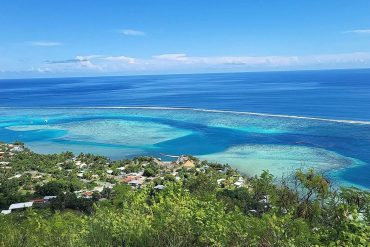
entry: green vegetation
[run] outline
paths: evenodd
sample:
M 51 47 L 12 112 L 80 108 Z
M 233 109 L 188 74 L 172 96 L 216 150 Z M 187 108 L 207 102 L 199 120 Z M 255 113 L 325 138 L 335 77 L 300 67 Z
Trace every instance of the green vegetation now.
M 5 210 L 10 203 L 28 200 L 46 195 L 58 196 L 49 203 L 4 215 L 0 215 L 0 246 L 370 246 L 370 193 L 353 188 L 333 188 L 326 178 L 312 170 L 298 171 L 287 179 L 276 179 L 266 171 L 259 176 L 251 177 L 243 176 L 229 166 L 201 161 L 188 156 L 195 164 L 195 168 L 185 168 L 179 163 L 166 163 L 154 158 L 142 157 L 131 160 L 111 161 L 104 157 L 80 154 L 76 157 L 69 153 L 54 155 L 38 155 L 26 150 L 6 157 L 0 161 L 9 162 L 6 175 L 2 173 L 0 179 L 0 189 L 1 207 Z M 109 182 L 113 188 L 104 187 L 101 191 L 93 190 L 92 195 L 82 196 L 80 191 L 89 192 L 89 184 L 93 183 L 100 184 Z M 36 169 L 43 174 L 42 178 L 26 177 L 27 171 Z M 132 176 L 136 180 L 144 179 L 140 188 L 127 182 Z M 139 172 L 143 175 L 133 175 L 132 172 Z M 21 177 L 13 178 L 15 174 L 21 174 Z M 76 176 L 83 171 L 83 177 Z

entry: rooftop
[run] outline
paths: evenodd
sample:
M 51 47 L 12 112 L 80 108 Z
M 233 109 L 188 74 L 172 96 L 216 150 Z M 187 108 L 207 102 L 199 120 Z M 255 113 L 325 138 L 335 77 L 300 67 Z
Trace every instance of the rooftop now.
M 30 202 L 25 202 L 12 204 L 9 206 L 9 210 L 18 209 L 32 207 L 33 203 L 32 201 Z

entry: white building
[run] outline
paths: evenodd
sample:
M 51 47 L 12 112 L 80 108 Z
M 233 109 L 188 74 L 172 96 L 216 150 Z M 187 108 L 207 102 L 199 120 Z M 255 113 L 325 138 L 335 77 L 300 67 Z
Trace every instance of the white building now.
M 43 199 L 47 201 L 53 199 L 54 199 L 58 196 L 45 196 Z
M 1 213 L 2 214 L 6 215 L 11 213 L 11 210 L 2 210 Z
M 156 185 L 154 188 L 155 189 L 162 190 L 166 187 L 163 185 Z
M 9 210 L 20 209 L 32 207 L 33 203 L 32 201 L 30 202 L 25 202 L 12 204 L 9 206 Z

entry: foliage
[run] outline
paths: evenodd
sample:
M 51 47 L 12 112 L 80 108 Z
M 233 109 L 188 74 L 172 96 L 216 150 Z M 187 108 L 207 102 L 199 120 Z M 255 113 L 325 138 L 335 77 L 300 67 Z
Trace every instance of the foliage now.
M 30 155 L 43 165 L 34 164 L 27 167 L 38 167 L 43 170 L 58 171 L 56 176 L 37 186 L 34 196 L 59 195 L 45 207 L 35 208 L 0 216 L 0 246 L 180 246 L 264 246 L 370 246 L 370 192 L 352 188 L 332 188 L 329 181 L 322 175 L 312 170 L 298 171 L 288 180 L 277 180 L 265 170 L 260 176 L 250 177 L 243 176 L 228 166 L 206 162 L 199 162 L 196 169 L 177 169 L 176 180 L 172 173 L 158 167 L 153 158 L 148 157 L 136 158 L 132 161 L 110 161 L 104 157 L 80 154 L 78 159 L 87 164 L 93 164 L 94 169 L 101 166 L 103 170 L 93 171 L 103 177 L 108 166 L 113 169 L 124 164 L 126 172 L 143 171 L 146 176 L 155 176 L 155 179 L 139 189 L 133 189 L 124 183 L 118 183 L 111 189 L 105 187 L 101 193 L 95 192 L 91 198 L 78 197 L 73 192 L 86 185 L 76 178 L 76 171 L 64 173 L 54 167 L 72 158 L 70 154 L 40 156 Z M 4 208 L 11 203 L 29 199 L 32 195 L 22 192 L 29 182 L 29 177 L 23 176 L 17 179 L 9 179 L 4 175 L 0 179 L 0 203 Z M 22 170 L 21 164 L 28 164 L 26 154 L 15 155 L 16 165 Z M 235 186 L 234 182 L 242 178 L 244 183 L 241 187 Z M 152 188 L 159 184 L 166 185 L 162 191 Z M 218 183 L 219 178 L 223 180 L 222 187 Z M 76 169 L 69 163 L 68 168 Z

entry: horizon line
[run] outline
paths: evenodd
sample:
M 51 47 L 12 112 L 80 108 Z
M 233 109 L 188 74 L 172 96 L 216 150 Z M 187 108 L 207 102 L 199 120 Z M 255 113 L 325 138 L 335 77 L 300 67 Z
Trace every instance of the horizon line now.
M 218 72 L 194 72 L 164 73 L 133 74 L 115 75 L 116 74 L 108 75 L 87 75 L 65 76 L 53 76 L 47 77 L 49 76 L 41 77 L 18 77 L 0 78 L 0 82 L 2 80 L 11 80 L 34 79 L 57 79 L 80 78 L 87 78 L 110 77 L 124 77 L 147 76 L 161 76 L 184 75 L 196 75 L 219 74 L 230 74 L 253 73 L 272 73 L 277 72 L 275 73 L 284 72 L 299 72 L 322 71 L 334 71 L 357 70 L 370 70 L 370 67 L 358 67 L 356 68 L 334 68 L 312 69 L 301 69 L 283 70 L 285 69 L 279 70 L 272 70 L 250 71 Z

